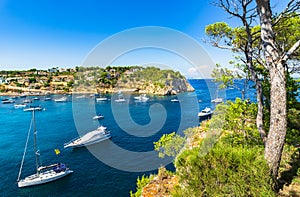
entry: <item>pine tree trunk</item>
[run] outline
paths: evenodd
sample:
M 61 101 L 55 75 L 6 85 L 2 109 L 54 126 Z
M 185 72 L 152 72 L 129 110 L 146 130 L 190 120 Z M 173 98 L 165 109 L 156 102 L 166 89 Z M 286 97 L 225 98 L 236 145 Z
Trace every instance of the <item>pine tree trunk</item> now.
M 257 98 L 257 102 L 258 108 L 257 112 L 256 121 L 257 128 L 261 138 L 265 144 L 266 138 L 266 133 L 263 126 L 263 107 L 264 109 L 263 102 L 263 93 L 261 81 L 259 81 L 257 74 L 254 70 L 253 67 L 252 62 L 251 64 L 252 59 L 251 60 L 248 64 L 249 64 L 248 69 L 249 69 L 251 73 L 252 79 L 254 81 L 256 90 Z
M 286 86 L 285 71 L 284 66 L 280 57 L 278 48 L 276 47 L 275 40 L 274 32 L 272 28 L 272 14 L 270 4 L 270 0 L 256 0 L 257 4 L 257 7 L 260 19 L 261 29 L 261 36 L 263 48 L 267 65 L 269 69 L 270 77 L 270 97 L 271 105 L 270 124 L 270 128 L 265 145 L 265 158 L 268 163 L 270 168 L 271 174 L 273 178 L 277 178 L 278 174 L 278 170 L 281 158 L 282 151 L 285 139 L 286 133 Z
M 266 138 L 266 133 L 263 126 L 263 99 L 262 90 L 262 86 L 261 82 L 257 80 L 256 82 L 256 86 L 257 102 L 258 108 L 257 112 L 256 121 L 257 128 L 261 138 L 265 144 Z
M 270 68 L 270 78 L 271 90 L 270 94 L 271 102 L 270 127 L 266 143 L 265 150 L 265 157 L 269 164 L 271 173 L 275 179 L 278 174 L 278 170 L 281 158 L 282 151 L 285 139 L 286 133 L 286 124 L 287 126 L 286 117 L 286 85 L 284 68 L 281 64 L 277 64 L 277 68 Z

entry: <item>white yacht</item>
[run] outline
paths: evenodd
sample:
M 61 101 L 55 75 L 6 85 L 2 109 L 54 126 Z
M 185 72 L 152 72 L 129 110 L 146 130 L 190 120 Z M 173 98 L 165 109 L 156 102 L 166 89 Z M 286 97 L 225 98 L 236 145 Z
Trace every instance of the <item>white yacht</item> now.
M 41 111 L 42 109 L 42 107 L 40 106 L 29 106 L 28 108 L 24 108 L 23 110 L 24 112 L 35 111 Z
M 207 107 L 206 108 L 202 110 L 202 111 L 198 113 L 198 117 L 204 117 L 209 116 L 213 114 L 213 110 L 212 112 L 211 108 Z
M 120 99 L 116 99 L 115 102 L 122 103 L 120 102 L 125 102 L 127 101 L 123 98 L 118 98 Z
M 15 100 L 9 99 L 2 99 L 2 104 L 10 104 L 15 102 Z
M 222 103 L 223 102 L 223 98 L 218 97 L 214 99 L 210 102 L 215 103 Z
M 27 104 L 23 103 L 25 104 L 15 104 L 14 107 L 17 108 L 23 108 L 27 107 Z
M 59 99 L 54 99 L 55 102 L 66 102 L 67 101 L 67 97 L 63 96 L 65 97 L 57 98 Z
M 24 162 L 25 157 L 29 138 L 30 136 L 31 129 L 29 129 L 23 155 L 19 172 L 17 182 L 19 188 L 38 185 L 43 184 L 54 181 L 63 177 L 71 173 L 73 173 L 73 171 L 66 167 L 66 165 L 62 163 L 53 164 L 48 166 L 39 166 L 40 160 L 39 162 L 40 153 L 38 149 L 37 148 L 37 142 L 36 137 L 37 133 L 36 131 L 35 114 L 35 110 L 33 110 L 32 113 L 32 119 L 31 124 L 33 124 L 34 144 L 35 161 L 36 167 L 35 165 L 36 172 L 35 174 L 28 176 L 23 179 L 20 179 Z
M 105 117 L 102 115 L 97 115 L 92 118 L 95 120 L 103 119 Z
M 64 144 L 64 148 L 72 147 L 73 148 L 81 147 L 94 144 L 105 140 L 111 138 L 110 132 L 106 130 L 106 127 L 102 126 L 101 126 L 94 130 L 89 132 L 84 135 L 83 136 L 70 141 L 70 142 Z
M 29 99 L 25 99 L 24 98 L 23 103 L 31 103 L 33 102 Z
M 180 102 L 180 100 L 176 99 L 171 99 L 171 102 Z
M 139 96 L 134 97 L 135 100 L 142 101 L 147 101 L 150 99 L 145 95 L 147 94 L 142 94 Z
M 78 99 L 86 98 L 86 96 L 84 95 L 80 95 L 75 97 Z
M 103 97 L 96 98 L 96 101 L 99 102 L 104 101 L 108 101 L 108 98 L 104 97 Z

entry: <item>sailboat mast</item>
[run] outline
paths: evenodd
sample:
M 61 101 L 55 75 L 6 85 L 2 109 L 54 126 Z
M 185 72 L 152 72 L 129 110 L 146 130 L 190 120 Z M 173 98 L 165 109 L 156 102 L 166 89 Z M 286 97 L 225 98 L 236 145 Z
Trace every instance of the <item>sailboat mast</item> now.
M 34 149 L 36 161 L 36 168 L 38 174 L 39 172 L 38 173 L 39 162 L 39 154 L 37 148 L 37 137 L 36 139 L 37 134 L 36 127 L 35 114 L 35 110 L 33 110 L 33 123 L 34 139 Z

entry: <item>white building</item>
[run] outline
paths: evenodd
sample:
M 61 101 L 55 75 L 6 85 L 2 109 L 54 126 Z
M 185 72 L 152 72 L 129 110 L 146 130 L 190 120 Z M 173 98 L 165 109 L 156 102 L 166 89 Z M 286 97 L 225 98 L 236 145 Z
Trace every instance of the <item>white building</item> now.
M 0 84 L 8 83 L 7 82 L 7 80 L 1 77 L 0 78 Z

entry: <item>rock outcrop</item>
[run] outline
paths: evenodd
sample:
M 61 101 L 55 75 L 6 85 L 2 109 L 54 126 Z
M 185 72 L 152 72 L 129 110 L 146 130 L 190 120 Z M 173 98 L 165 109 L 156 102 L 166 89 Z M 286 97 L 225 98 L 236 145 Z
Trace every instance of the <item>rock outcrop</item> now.
M 186 92 L 190 92 L 194 91 L 194 88 L 188 83 L 186 79 L 182 79 L 177 78 L 173 79 L 167 79 L 165 83 L 166 84 L 158 83 L 160 82 L 146 81 L 142 81 L 136 82 L 133 78 L 132 81 L 128 81 L 127 83 L 120 82 L 119 80 L 115 88 L 120 90 L 125 89 L 129 89 L 134 90 L 139 93 L 151 94 L 160 95 L 175 95 L 179 93 Z

